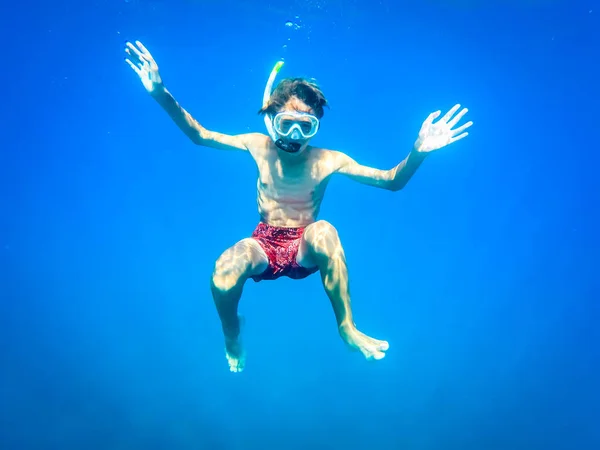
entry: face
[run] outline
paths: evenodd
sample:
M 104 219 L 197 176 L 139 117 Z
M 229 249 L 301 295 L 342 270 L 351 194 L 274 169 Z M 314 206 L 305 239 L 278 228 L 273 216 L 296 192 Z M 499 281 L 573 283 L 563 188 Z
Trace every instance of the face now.
M 292 97 L 286 102 L 278 113 L 273 117 L 273 126 L 277 133 L 278 137 L 276 141 L 276 146 L 282 151 L 292 154 L 298 154 L 303 152 L 308 146 L 309 141 L 316 133 L 319 127 L 319 121 L 314 115 L 314 111 L 307 105 L 296 97 Z

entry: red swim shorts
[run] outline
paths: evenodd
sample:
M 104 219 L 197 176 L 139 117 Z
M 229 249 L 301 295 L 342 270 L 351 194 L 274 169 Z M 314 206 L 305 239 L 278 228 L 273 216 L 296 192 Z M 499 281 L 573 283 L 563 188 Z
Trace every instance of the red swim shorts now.
M 258 242 L 268 257 L 269 264 L 266 270 L 261 274 L 251 278 L 257 282 L 263 280 L 273 280 L 283 276 L 286 276 L 293 279 L 302 279 L 318 271 L 318 267 L 310 268 L 305 268 L 299 265 L 296 261 L 300 241 L 304 232 L 304 228 L 298 228 L 276 227 L 260 222 L 252 234 L 252 238 Z

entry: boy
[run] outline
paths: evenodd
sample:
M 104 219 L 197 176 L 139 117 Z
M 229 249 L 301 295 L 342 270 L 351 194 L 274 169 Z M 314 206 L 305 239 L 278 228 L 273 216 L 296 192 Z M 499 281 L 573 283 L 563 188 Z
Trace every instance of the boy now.
M 465 137 L 472 121 L 453 129 L 467 111 L 456 105 L 434 124 L 441 111 L 430 114 L 423 124 L 412 151 L 400 164 L 388 171 L 362 166 L 344 153 L 310 146 L 309 141 L 318 131 L 327 102 L 319 86 L 303 78 L 283 79 L 271 94 L 271 86 L 281 65 L 277 64 L 267 84 L 262 108 L 259 112 L 264 115 L 269 135 L 254 133 L 231 136 L 207 130 L 179 105 L 163 85 L 155 60 L 141 42 L 126 44 L 127 62 L 140 78 L 147 91 L 165 110 L 176 124 L 195 144 L 217 149 L 247 152 L 258 166 L 257 199 L 260 222 L 251 237 L 243 239 L 223 253 L 216 261 L 211 280 L 211 290 L 224 333 L 227 361 L 232 372 L 241 372 L 245 364 L 245 355 L 239 339 L 240 325 L 237 311 L 244 284 L 251 277 L 254 281 L 273 280 L 285 275 L 294 279 L 304 278 L 318 271 L 333 308 L 340 336 L 349 347 L 359 351 L 368 359 L 382 359 L 389 347 L 387 342 L 369 337 L 356 328 L 351 311 L 348 275 L 344 251 L 334 226 L 317 218 L 326 187 L 332 175 L 341 174 L 364 184 L 395 191 L 403 188 L 429 153 Z

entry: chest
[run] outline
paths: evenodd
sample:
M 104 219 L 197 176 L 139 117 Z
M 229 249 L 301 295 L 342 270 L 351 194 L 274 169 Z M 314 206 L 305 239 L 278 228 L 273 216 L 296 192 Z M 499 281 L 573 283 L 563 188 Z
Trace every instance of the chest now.
M 286 165 L 277 159 L 273 160 L 266 160 L 259 165 L 258 182 L 258 189 L 264 194 L 272 198 L 294 198 L 298 200 L 313 198 L 318 193 L 322 191 L 329 174 L 326 174 L 321 164 L 317 161 L 310 159 L 301 164 Z

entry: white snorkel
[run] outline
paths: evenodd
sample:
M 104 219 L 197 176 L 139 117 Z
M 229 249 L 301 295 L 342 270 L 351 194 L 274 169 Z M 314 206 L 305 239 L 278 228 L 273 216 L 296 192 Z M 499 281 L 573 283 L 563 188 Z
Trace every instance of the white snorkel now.
M 283 140 L 279 133 L 274 129 L 273 122 L 274 118 L 269 115 L 265 114 L 264 121 L 268 132 L 271 138 L 277 147 L 282 150 L 289 153 L 297 153 L 303 145 L 297 141 L 289 142 L 287 140 Z M 285 61 L 279 60 L 275 65 L 271 72 L 264 90 L 263 99 L 263 109 L 267 106 L 270 100 L 273 84 L 278 73 L 281 69 Z M 298 131 L 294 131 L 294 139 L 298 139 L 301 135 Z
M 263 98 L 263 108 L 267 106 L 269 102 L 271 95 L 272 91 L 272 87 L 278 73 L 282 67 L 285 61 L 278 61 L 272 70 L 265 87 Z M 273 128 L 272 119 L 271 115 L 265 115 L 264 119 L 267 130 L 270 136 L 275 143 L 279 139 Z

